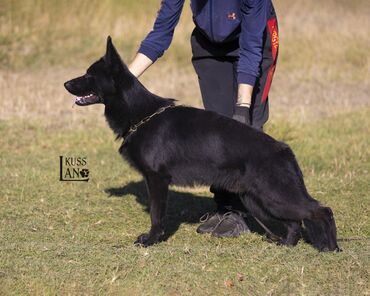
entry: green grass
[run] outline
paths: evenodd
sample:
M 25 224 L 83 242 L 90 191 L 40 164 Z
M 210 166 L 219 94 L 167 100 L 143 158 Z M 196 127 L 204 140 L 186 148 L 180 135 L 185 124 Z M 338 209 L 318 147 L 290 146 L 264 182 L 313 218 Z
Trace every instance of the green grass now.
M 206 187 L 189 190 L 171 189 L 168 216 L 169 239 L 148 249 L 132 246 L 136 236 L 150 227 L 145 190 L 141 177 L 124 162 L 117 152 L 119 145 L 106 125 L 94 125 L 91 118 L 75 129 L 68 127 L 56 129 L 52 125 L 33 121 L 0 121 L 1 144 L 0 149 L 0 193 L 0 294 L 7 295 L 103 294 L 116 295 L 363 295 L 370 294 L 370 248 L 369 141 L 370 109 L 321 120 L 314 124 L 292 125 L 286 121 L 271 122 L 267 129 L 270 134 L 289 143 L 296 153 L 303 170 L 309 191 L 318 199 L 333 208 L 337 222 L 339 238 L 357 237 L 362 239 L 339 243 L 344 251 L 338 254 L 322 254 L 303 242 L 294 248 L 281 247 L 265 242 L 259 234 L 248 234 L 236 239 L 220 239 L 198 235 L 195 231 L 199 217 L 214 205 Z M 91 177 L 88 183 L 78 184 L 58 181 L 59 155 L 87 156 Z
M 370 188 L 369 181 L 370 161 L 369 56 L 369 12 L 367 0 L 324 0 L 318 5 L 317 1 L 274 0 L 279 20 L 280 36 L 279 62 L 270 96 L 271 116 L 266 131 L 291 145 L 303 170 L 308 189 L 313 196 L 334 209 L 339 238 L 360 238 L 355 240 L 340 242 L 343 252 L 339 254 L 321 254 L 303 242 L 295 248 L 279 247 L 265 242 L 260 235 L 251 234 L 235 239 L 217 239 L 196 234 L 199 216 L 213 208 L 213 202 L 207 188 L 185 189 L 171 188 L 168 215 L 168 240 L 148 249 L 133 247 L 133 240 L 150 226 L 145 189 L 141 177 L 124 162 L 117 152 L 119 146 L 101 115 L 102 109 L 98 107 L 70 109 L 71 99 L 62 86 L 64 81 L 83 73 L 87 66 L 103 54 L 106 35 L 111 35 L 124 60 L 130 61 L 142 40 L 152 27 L 160 1 L 132 0 L 64 0 L 2 0 L 0 7 L 0 295 L 106 295 L 370 295 Z M 190 63 L 191 53 L 189 38 L 193 27 L 188 0 L 171 47 L 163 58 L 150 68 L 141 79 L 150 90 L 159 95 L 178 98 L 181 104 L 201 106 L 197 78 Z M 87 156 L 91 177 L 88 183 L 59 182 L 59 155 Z

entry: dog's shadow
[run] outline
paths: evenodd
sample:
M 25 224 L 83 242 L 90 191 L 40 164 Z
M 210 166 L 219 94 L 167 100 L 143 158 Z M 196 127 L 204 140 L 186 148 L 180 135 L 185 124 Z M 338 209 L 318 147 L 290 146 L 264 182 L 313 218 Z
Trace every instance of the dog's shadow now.
M 166 214 L 166 229 L 165 234 L 162 240 L 166 240 L 174 234 L 183 223 L 190 224 L 200 223 L 200 219 L 205 213 L 215 211 L 216 209 L 216 204 L 213 199 L 213 198 L 186 192 L 181 192 L 169 190 L 168 199 L 168 204 Z M 105 189 L 105 191 L 109 196 L 120 197 L 124 197 L 127 195 L 134 195 L 136 199 L 144 208 L 148 214 L 150 210 L 147 197 L 146 187 L 144 181 L 132 182 L 122 187 Z M 247 215 L 246 222 L 251 231 L 264 236 L 265 232 L 257 223 L 252 216 Z M 279 225 L 269 225 L 275 233 L 282 236 L 286 230 Z
M 192 193 L 169 190 L 168 199 L 168 205 L 166 213 L 166 231 L 163 240 L 166 240 L 174 234 L 183 223 L 190 224 L 199 223 L 200 217 L 206 213 L 214 211 L 216 207 L 214 200 L 210 197 L 200 195 L 196 195 Z M 132 182 L 122 187 L 105 189 L 105 191 L 109 196 L 120 197 L 124 197 L 127 195 L 135 195 L 137 202 L 144 206 L 145 211 L 149 213 L 149 207 L 145 183 L 141 181 L 139 182 Z

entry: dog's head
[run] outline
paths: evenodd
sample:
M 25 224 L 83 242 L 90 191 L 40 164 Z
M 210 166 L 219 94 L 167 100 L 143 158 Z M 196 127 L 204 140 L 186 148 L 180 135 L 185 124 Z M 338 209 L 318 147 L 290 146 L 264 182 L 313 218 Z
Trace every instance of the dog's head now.
M 76 96 L 75 103 L 80 106 L 85 106 L 99 103 L 108 104 L 110 100 L 117 95 L 117 90 L 115 78 L 121 75 L 117 72 L 124 70 L 128 71 L 127 67 L 125 67 L 118 53 L 113 44 L 110 36 L 108 36 L 107 43 L 106 52 L 104 56 L 94 63 L 87 69 L 86 74 L 68 81 L 64 85 L 67 90 L 72 94 Z

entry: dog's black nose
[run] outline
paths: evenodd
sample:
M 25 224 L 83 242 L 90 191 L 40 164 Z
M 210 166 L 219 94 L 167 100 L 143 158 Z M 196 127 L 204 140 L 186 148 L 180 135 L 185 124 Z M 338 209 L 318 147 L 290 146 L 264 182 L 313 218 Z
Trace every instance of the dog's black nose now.
M 71 83 L 72 82 L 68 81 L 64 83 L 64 87 L 69 91 L 71 87 Z

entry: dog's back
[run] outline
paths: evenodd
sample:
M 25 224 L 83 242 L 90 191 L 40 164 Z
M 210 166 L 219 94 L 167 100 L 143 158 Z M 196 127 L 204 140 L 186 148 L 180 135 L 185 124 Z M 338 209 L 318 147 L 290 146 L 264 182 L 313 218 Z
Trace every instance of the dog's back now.
M 142 126 L 123 146 L 121 152 L 129 159 L 140 159 L 137 168 L 141 168 L 165 171 L 171 178 L 171 183 L 178 185 L 191 185 L 195 183 L 210 184 L 216 180 L 218 175 L 223 175 L 227 170 L 229 174 L 235 173 L 239 178 L 241 173 L 246 174 L 248 168 L 254 163 L 257 167 L 265 161 L 269 161 L 271 156 L 285 149 L 289 149 L 288 146 L 255 129 L 215 113 L 194 108 L 179 106 L 168 111 Z

